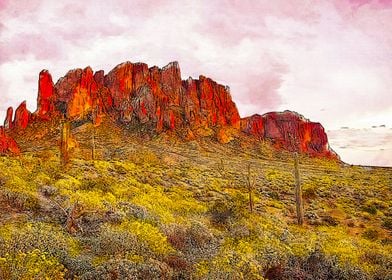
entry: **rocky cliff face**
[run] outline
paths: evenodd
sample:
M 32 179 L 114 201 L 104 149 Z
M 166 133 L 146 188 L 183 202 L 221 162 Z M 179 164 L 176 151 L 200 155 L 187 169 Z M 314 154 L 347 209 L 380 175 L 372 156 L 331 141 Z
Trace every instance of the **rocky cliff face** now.
M 90 67 L 70 71 L 54 85 L 50 74 L 45 70 L 40 73 L 37 110 L 34 114 L 41 118 L 48 119 L 63 116 L 71 120 L 82 119 L 92 115 L 109 115 L 121 122 L 146 125 L 157 132 L 187 127 L 191 128 L 202 127 L 213 127 L 227 125 L 239 128 L 240 118 L 235 104 L 231 99 L 228 88 L 218 84 L 212 80 L 201 75 L 198 80 L 190 78 L 182 82 L 178 62 L 172 62 L 161 69 L 155 66 L 150 68 L 145 63 L 136 63 L 126 62 L 116 67 L 105 76 L 102 70 L 94 73 Z
M 12 116 L 13 118 L 13 108 L 11 107 L 10 106 L 7 110 L 6 117 L 4 123 L 4 128 L 7 129 L 12 129 L 13 127 Z
M 26 101 L 23 101 L 18 107 L 15 111 L 15 117 L 13 123 L 13 128 L 18 129 L 25 129 L 29 123 L 29 122 L 31 118 L 31 114 L 27 109 L 26 105 Z
M 187 131 L 197 136 L 200 130 L 215 131 L 218 140 L 225 143 L 233 138 L 225 133 L 226 129 L 231 131 L 235 130 L 258 138 L 271 140 L 277 148 L 303 152 L 315 155 L 333 155 L 329 150 L 327 138 L 323 128 L 320 124 L 310 122 L 297 114 L 289 112 L 279 113 L 270 113 L 262 116 L 256 115 L 241 120 L 235 104 L 231 98 L 229 88 L 219 84 L 209 78 L 202 76 L 197 79 L 182 80 L 179 66 L 177 62 L 173 62 L 162 68 L 154 67 L 149 68 L 147 64 L 126 62 L 117 66 L 106 75 L 102 70 L 95 72 L 90 68 L 71 70 L 54 84 L 48 71 L 44 70 L 39 74 L 37 111 L 32 114 L 27 110 L 25 101 L 16 109 L 14 120 L 12 121 L 12 108 L 8 110 L 5 125 L 6 130 L 18 130 L 25 129 L 30 122 L 43 121 L 64 118 L 71 120 L 93 120 L 98 126 L 102 117 L 108 117 L 125 125 L 135 125 L 144 126 L 154 133 L 177 130 L 182 131 Z
M 54 92 L 54 86 L 51 74 L 46 70 L 42 70 L 39 75 L 38 90 L 38 98 L 36 115 L 41 119 L 47 120 L 50 114 L 54 113 L 54 103 L 55 99 Z
M 320 155 L 330 157 L 336 157 L 336 154 L 329 148 L 327 136 L 321 124 L 313 122 L 294 112 L 288 111 L 282 112 L 273 112 L 262 115 L 254 115 L 241 120 L 241 130 L 246 133 L 254 136 L 260 139 L 270 140 L 277 149 L 284 149 L 306 153 L 313 155 Z
M 11 154 L 16 155 L 20 153 L 20 150 L 18 145 L 14 139 L 8 135 L 6 134 L 5 129 L 3 126 L 0 126 L 0 155 L 9 154 Z

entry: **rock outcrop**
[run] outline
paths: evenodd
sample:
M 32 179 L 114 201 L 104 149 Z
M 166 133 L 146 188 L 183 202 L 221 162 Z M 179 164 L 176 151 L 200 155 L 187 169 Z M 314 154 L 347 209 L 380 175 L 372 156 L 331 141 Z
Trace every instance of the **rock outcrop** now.
M 6 116 L 4 123 L 4 128 L 7 129 L 12 129 L 13 127 L 12 119 L 13 115 L 13 109 L 14 108 L 10 107 L 7 109 Z
M 31 114 L 27 109 L 26 105 L 26 101 L 23 101 L 18 107 L 15 111 L 15 115 L 13 123 L 13 127 L 17 129 L 25 129 L 29 123 L 30 118 Z
M 117 66 L 106 75 L 102 70 L 95 72 L 89 67 L 82 69 L 71 70 L 54 84 L 50 73 L 46 70 L 41 71 L 39 75 L 37 109 L 32 115 L 28 110 L 24 101 L 15 111 L 15 117 L 12 122 L 12 107 L 7 113 L 5 128 L 19 130 L 24 129 L 32 122 L 65 118 L 71 121 L 92 120 L 98 126 L 103 116 L 108 117 L 127 126 L 144 127 L 152 133 L 160 133 L 166 131 L 176 131 L 186 134 L 183 139 L 194 139 L 199 136 L 215 135 L 216 139 L 222 143 L 226 143 L 237 137 L 241 132 L 257 138 L 270 140 L 277 148 L 307 153 L 312 155 L 337 156 L 329 149 L 327 137 L 321 124 L 311 122 L 293 112 L 269 113 L 262 116 L 256 115 L 241 119 L 235 104 L 232 100 L 229 88 L 219 84 L 209 78 L 202 76 L 197 79 L 189 78 L 185 80 L 181 80 L 181 72 L 177 62 L 172 62 L 163 68 L 151 67 L 143 63 L 137 63 L 125 62 Z
M 219 84 L 210 79 L 203 76 L 199 76 L 199 80 L 194 80 L 191 78 L 184 82 L 185 93 L 184 100 L 184 104 L 185 112 L 191 122 L 197 124 L 207 125 L 209 124 L 223 126 L 232 126 L 239 129 L 240 123 L 240 117 L 238 111 L 234 102 L 232 101 L 229 88 Z
M 0 155 L 9 154 L 16 155 L 20 153 L 20 150 L 18 145 L 14 139 L 8 135 L 6 134 L 5 129 L 3 126 L 0 126 Z
M 54 86 L 51 74 L 46 70 L 42 70 L 39 75 L 38 89 L 37 108 L 36 115 L 41 119 L 47 120 L 54 111 L 54 103 L 55 99 L 54 92 Z
M 51 76 L 47 70 L 41 71 L 39 80 L 38 105 L 35 114 L 40 118 L 46 119 L 61 116 L 73 120 L 86 118 L 93 114 L 98 115 L 106 114 L 123 123 L 138 123 L 149 127 L 157 132 L 186 128 L 228 126 L 240 127 L 240 117 L 235 104 L 232 100 L 228 88 L 219 84 L 208 78 L 200 75 L 199 80 L 190 78 L 182 82 L 180 69 L 177 62 L 173 62 L 162 68 L 154 67 L 149 68 L 147 64 L 126 62 L 117 66 L 105 76 L 103 70 L 95 72 L 89 67 L 82 69 L 75 69 L 70 71 L 54 85 Z
M 201 75 L 198 81 L 190 78 L 186 81 L 182 81 L 178 62 L 173 62 L 162 68 L 154 67 L 148 68 L 147 64 L 127 62 L 119 65 L 106 75 L 104 85 L 109 91 L 113 100 L 112 109 L 120 120 L 126 122 L 136 122 L 149 125 L 159 132 L 166 129 L 173 130 L 177 128 L 189 127 L 193 128 L 201 126 L 206 127 L 212 127 L 224 125 L 233 125 L 239 127 L 239 114 L 227 88 Z
M 84 118 L 88 113 L 92 111 L 93 105 L 96 95 L 98 89 L 97 84 L 94 79 L 94 74 L 91 68 L 88 67 L 84 69 L 77 69 L 69 71 L 66 76 L 60 79 L 55 85 L 55 91 L 56 97 L 55 99 L 56 109 L 67 118 L 71 119 L 80 118 Z
M 306 153 L 312 155 L 317 155 L 331 157 L 336 157 L 336 154 L 329 148 L 327 136 L 321 124 L 319 123 L 312 122 L 297 113 L 289 111 L 282 112 L 273 112 L 262 115 L 254 115 L 241 120 L 241 130 L 246 133 L 263 140 L 268 140 L 272 142 L 276 148 Z

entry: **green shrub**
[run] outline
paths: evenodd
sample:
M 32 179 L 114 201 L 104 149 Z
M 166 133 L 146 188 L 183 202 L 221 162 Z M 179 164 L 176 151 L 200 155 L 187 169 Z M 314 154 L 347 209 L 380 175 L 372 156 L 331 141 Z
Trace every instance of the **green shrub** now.
M 151 214 L 149 210 L 146 207 L 134 204 L 130 202 L 126 202 L 122 201 L 117 204 L 117 208 L 122 212 L 124 213 L 126 217 L 133 219 L 136 219 L 149 222 L 153 224 L 157 224 L 158 220 L 158 219 L 155 215 Z
M 288 260 L 288 262 L 272 269 L 267 270 L 265 276 L 269 279 L 289 280 L 294 279 L 305 279 L 307 280 L 318 279 L 322 280 L 333 279 L 349 280 L 354 279 L 362 280 L 368 279 L 368 275 L 358 268 L 351 265 L 340 266 L 335 258 L 325 256 L 320 250 L 315 250 L 305 258 L 293 256 Z
M 186 227 L 182 225 L 172 225 L 166 228 L 165 232 L 167 236 L 168 242 L 176 249 L 182 253 L 189 262 L 194 263 L 199 261 L 203 259 L 207 259 L 211 258 L 217 254 L 219 247 L 220 243 L 218 239 L 213 235 L 207 227 L 202 224 L 198 223 L 192 223 L 192 225 Z
M 86 242 L 91 248 L 92 253 L 97 256 L 106 257 L 112 257 L 117 256 L 125 258 L 127 255 L 131 255 L 143 252 L 149 254 L 151 254 L 147 248 L 137 241 L 137 237 L 130 232 L 117 230 L 111 226 L 105 226 L 101 228 L 98 236 L 87 239 L 86 238 Z
M 3 228 L 2 232 L 0 232 L 0 237 L 4 238 L 0 245 L 0 255 L 3 255 L 7 253 L 16 254 L 20 252 L 27 253 L 37 249 L 48 254 L 53 257 L 60 258 L 60 256 L 68 255 L 70 256 L 78 254 L 79 250 L 79 244 L 76 240 L 69 236 L 59 227 L 44 223 L 33 223 L 35 224 L 15 225 L 9 225 Z
M 365 238 L 373 241 L 378 239 L 379 235 L 379 233 L 376 229 L 372 228 L 368 228 L 370 229 L 366 229 L 363 233 L 362 236 Z
M 372 215 L 376 215 L 377 213 L 377 209 L 375 205 L 366 205 L 361 209 L 364 211 Z
M 384 219 L 383 217 L 382 226 L 383 227 L 387 229 L 392 231 L 392 217 L 385 217 Z
M 29 210 L 32 211 L 38 210 L 40 207 L 40 205 L 36 194 L 28 192 L 20 192 L 16 190 L 15 191 L 7 189 L 3 189 L 1 190 L 0 191 L 0 199 L 1 199 L 5 202 L 12 207 L 16 208 L 23 211 Z
M 58 259 L 46 253 L 37 249 L 27 252 L 20 252 L 13 254 L 7 254 L 0 258 L 0 279 L 8 279 L 12 280 L 27 279 L 52 279 L 57 280 L 64 279 L 64 277 L 66 270 L 62 264 L 60 263 Z
M 304 187 L 303 192 L 303 198 L 306 199 L 314 199 L 317 195 L 317 187 L 313 185 L 309 186 L 305 187 L 307 188 Z
M 145 263 L 138 263 L 125 259 L 113 259 L 99 266 L 92 271 L 86 273 L 79 278 L 82 280 L 90 280 L 92 279 L 97 280 L 120 279 L 128 280 L 143 279 L 155 280 L 164 279 L 171 279 L 172 273 L 171 269 L 163 263 L 152 259 Z
M 243 217 L 247 217 L 249 215 L 248 204 L 249 203 L 245 194 L 239 194 L 232 198 L 224 199 L 217 200 L 211 207 L 208 212 L 210 215 L 211 221 L 214 225 L 223 227 L 227 227 L 232 224 L 237 220 Z

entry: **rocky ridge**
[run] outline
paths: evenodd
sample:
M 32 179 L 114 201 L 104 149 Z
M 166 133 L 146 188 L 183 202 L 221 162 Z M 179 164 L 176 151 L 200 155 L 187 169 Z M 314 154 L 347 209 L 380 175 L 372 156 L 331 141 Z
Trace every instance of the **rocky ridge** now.
M 0 153 L 19 153 L 19 147 L 9 134 L 25 130 L 31 123 L 65 119 L 71 121 L 91 120 L 98 126 L 103 118 L 110 118 L 123 125 L 146 127 L 152 133 L 162 133 L 166 131 L 181 131 L 187 140 L 207 135 L 214 136 L 220 142 L 226 143 L 243 134 L 262 140 L 269 140 L 276 148 L 305 153 L 315 156 L 338 158 L 336 154 L 329 148 L 327 136 L 321 124 L 312 122 L 297 113 L 289 111 L 268 113 L 263 115 L 255 115 L 241 119 L 236 106 L 231 97 L 229 88 L 201 75 L 198 79 L 189 78 L 182 81 L 178 62 L 172 62 L 162 68 L 154 66 L 149 68 L 147 64 L 126 62 L 117 66 L 105 75 L 103 70 L 94 72 L 91 67 L 71 70 L 54 84 L 50 72 L 43 69 L 39 75 L 38 87 L 37 110 L 33 113 L 28 112 L 25 101 L 17 108 L 13 119 L 13 108 L 8 108 L 4 125 L 0 131 Z

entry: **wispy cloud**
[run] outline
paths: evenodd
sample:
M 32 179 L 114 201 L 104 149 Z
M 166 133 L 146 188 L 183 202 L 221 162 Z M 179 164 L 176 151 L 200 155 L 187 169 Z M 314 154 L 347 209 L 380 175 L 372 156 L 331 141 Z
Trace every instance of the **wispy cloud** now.
M 347 162 L 353 164 L 369 165 L 388 166 L 392 167 L 391 157 L 392 159 L 392 128 L 382 125 L 359 129 L 345 127 L 337 130 L 328 131 L 330 145 L 331 144 L 337 153 L 341 155 L 342 159 Z

